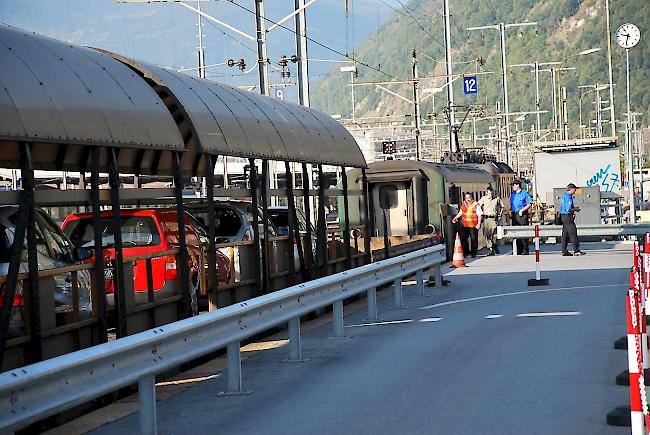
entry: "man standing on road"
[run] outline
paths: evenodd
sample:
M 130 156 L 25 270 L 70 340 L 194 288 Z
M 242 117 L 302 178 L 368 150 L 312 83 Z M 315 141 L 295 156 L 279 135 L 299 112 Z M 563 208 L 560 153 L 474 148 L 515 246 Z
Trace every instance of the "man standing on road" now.
M 512 226 L 527 226 L 529 223 L 529 210 L 532 206 L 532 199 L 529 193 L 521 188 L 521 181 L 515 179 L 512 183 L 512 193 L 510 197 L 510 207 L 512 222 Z M 529 255 L 528 239 L 523 239 L 517 238 L 517 254 L 522 255 Z
M 499 252 L 496 242 L 497 230 L 497 226 L 501 219 L 504 206 L 501 198 L 495 196 L 493 188 L 488 186 L 486 195 L 481 198 L 478 202 L 483 214 L 482 217 L 483 233 L 485 237 L 489 256 L 500 253 Z
M 460 233 L 463 252 L 466 257 L 470 253 L 473 259 L 474 257 L 475 259 L 478 248 L 478 233 L 481 223 L 482 210 L 480 205 L 475 201 L 470 193 L 466 193 L 464 202 L 462 203 L 461 208 L 457 215 L 452 220 L 453 224 L 457 222 L 459 218 L 462 218 L 461 230 Z M 468 237 L 470 240 L 470 244 L 468 247 Z
M 562 235 L 561 240 L 563 256 L 584 255 L 586 254 L 584 252 L 580 251 L 576 225 L 575 224 L 575 213 L 580 211 L 580 207 L 575 207 L 574 198 L 577 188 L 575 184 L 571 183 L 567 185 L 567 192 L 564 194 L 560 210 L 560 214 L 562 226 Z M 571 254 L 568 250 L 568 239 L 570 239 L 574 249 L 574 254 Z

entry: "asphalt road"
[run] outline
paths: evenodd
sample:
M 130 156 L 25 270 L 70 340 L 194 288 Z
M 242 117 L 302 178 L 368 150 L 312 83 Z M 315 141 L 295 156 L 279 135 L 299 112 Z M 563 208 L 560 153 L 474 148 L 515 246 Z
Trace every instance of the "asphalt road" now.
M 283 363 L 287 350 L 283 346 L 257 354 L 243 362 L 244 386 L 254 392 L 247 396 L 218 397 L 225 386 L 224 374 L 203 382 L 180 394 L 158 402 L 158 433 L 173 434 L 534 434 L 629 434 L 629 429 L 606 426 L 605 415 L 616 406 L 628 403 L 628 387 L 615 386 L 615 376 L 627 366 L 625 351 L 614 350 L 613 342 L 625 334 L 625 291 L 631 259 L 631 245 L 585 245 L 586 257 L 561 257 L 553 247 L 542 255 L 543 276 L 551 279 L 549 287 L 527 287 L 527 279 L 533 277 L 534 257 L 501 256 L 476 259 L 469 267 L 448 273 L 449 288 L 427 288 L 427 298 L 414 297 L 414 289 L 405 286 L 407 309 L 391 309 L 392 297 L 380 301 L 381 324 L 363 326 L 364 311 L 346 316 L 348 339 L 329 338 L 331 323 L 304 333 L 302 355 L 310 360 L 300 363 Z M 97 434 L 136 433 L 137 413 L 93 430 Z

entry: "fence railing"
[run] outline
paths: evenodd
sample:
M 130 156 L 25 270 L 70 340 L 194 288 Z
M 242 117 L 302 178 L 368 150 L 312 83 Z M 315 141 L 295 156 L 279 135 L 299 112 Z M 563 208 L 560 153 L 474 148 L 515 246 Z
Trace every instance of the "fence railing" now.
M 290 360 L 301 360 L 300 331 L 300 317 L 318 309 L 333 305 L 333 336 L 344 336 L 343 301 L 352 296 L 367 293 L 368 320 L 378 320 L 377 287 L 391 282 L 395 283 L 395 301 L 402 301 L 402 280 L 415 274 L 418 291 L 424 293 L 423 270 L 434 266 L 436 283 L 441 283 L 441 265 L 445 260 L 443 245 L 436 246 L 363 266 L 284 289 L 199 316 L 185 319 L 113 341 L 0 374 L 0 431 L 11 431 L 129 385 L 138 383 L 140 411 L 139 420 L 141 433 L 156 433 L 155 376 L 191 360 L 225 347 L 228 355 L 227 395 L 244 393 L 241 371 L 240 342 L 276 326 L 288 323 L 290 341 L 288 347 Z
M 610 236 L 633 235 L 640 235 L 650 231 L 650 224 L 644 223 L 638 223 L 634 224 L 599 224 L 577 225 L 578 236 Z M 534 226 L 499 226 L 497 229 L 497 238 L 502 239 L 530 238 L 534 236 Z M 560 237 L 562 234 L 562 225 L 539 225 L 540 237 Z

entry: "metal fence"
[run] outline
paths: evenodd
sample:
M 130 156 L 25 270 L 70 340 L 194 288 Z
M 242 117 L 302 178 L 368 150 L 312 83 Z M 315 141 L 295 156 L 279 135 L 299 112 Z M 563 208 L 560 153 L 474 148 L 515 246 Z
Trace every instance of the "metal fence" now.
M 650 231 L 650 224 L 642 223 L 634 224 L 599 224 L 577 225 L 578 236 L 612 236 L 635 235 L 640 235 Z M 529 238 L 534 237 L 535 230 L 535 226 L 499 226 L 497 229 L 497 238 L 504 239 Z M 540 237 L 561 237 L 562 233 L 562 225 L 539 225 Z
M 633 224 L 599 224 L 577 225 L 578 236 L 589 237 L 609 237 L 641 235 L 650 232 L 650 224 L 642 223 L 637 223 Z M 517 251 L 516 240 L 522 238 L 527 239 L 535 236 L 535 226 L 497 226 L 497 239 L 511 239 L 513 255 L 517 256 Z M 562 237 L 562 225 L 539 225 L 539 234 L 540 238 L 549 237 Z
M 434 267 L 435 283 L 441 283 L 441 264 L 445 261 L 443 245 L 436 246 L 352 269 L 265 295 L 202 315 L 186 319 L 113 341 L 0 374 L 0 431 L 12 431 L 120 388 L 137 383 L 139 387 L 139 421 L 141 433 L 150 434 L 156 433 L 155 376 L 196 358 L 225 347 L 228 359 L 227 394 L 241 394 L 246 392 L 242 386 L 240 342 L 276 326 L 288 323 L 289 335 L 289 360 L 301 360 L 300 331 L 300 317 L 320 308 L 333 305 L 333 336 L 344 336 L 343 300 L 366 292 L 369 321 L 378 319 L 376 287 L 393 282 L 395 285 L 395 304 L 402 306 L 402 280 L 415 274 L 418 292 L 424 293 L 423 270 Z

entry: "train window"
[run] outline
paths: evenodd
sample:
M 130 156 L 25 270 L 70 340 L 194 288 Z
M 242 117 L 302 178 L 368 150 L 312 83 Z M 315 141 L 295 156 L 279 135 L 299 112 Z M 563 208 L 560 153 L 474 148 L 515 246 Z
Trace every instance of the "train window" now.
M 398 204 L 398 190 L 396 186 L 392 185 L 383 185 L 379 187 L 379 200 L 381 209 L 385 209 L 384 210 L 397 208 Z

